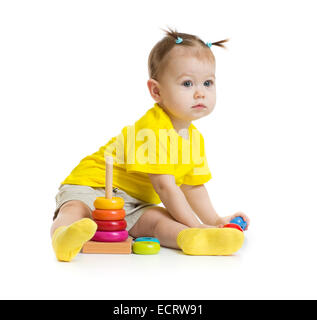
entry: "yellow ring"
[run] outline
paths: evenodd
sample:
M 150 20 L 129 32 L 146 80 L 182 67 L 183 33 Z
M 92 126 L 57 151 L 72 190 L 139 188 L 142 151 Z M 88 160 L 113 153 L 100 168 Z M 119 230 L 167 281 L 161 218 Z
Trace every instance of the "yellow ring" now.
M 124 206 L 124 201 L 122 198 L 118 197 L 113 197 L 110 199 L 103 197 L 97 197 L 94 202 L 94 207 L 97 209 L 122 209 Z

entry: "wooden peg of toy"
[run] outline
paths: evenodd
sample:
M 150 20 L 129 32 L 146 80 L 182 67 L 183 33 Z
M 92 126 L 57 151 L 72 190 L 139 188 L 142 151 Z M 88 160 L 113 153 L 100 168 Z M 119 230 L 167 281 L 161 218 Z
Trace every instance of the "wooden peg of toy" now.
M 113 168 L 113 160 L 112 156 L 106 156 L 106 172 L 105 191 L 105 196 L 107 199 L 111 199 L 112 197 L 112 186 Z
M 122 209 L 124 206 L 124 202 L 123 198 L 117 197 L 112 197 L 112 188 L 113 166 L 113 160 L 112 156 L 107 156 L 105 160 L 106 171 L 105 184 L 105 197 L 97 197 L 94 202 L 94 206 L 96 209 L 107 210 L 111 210 Z

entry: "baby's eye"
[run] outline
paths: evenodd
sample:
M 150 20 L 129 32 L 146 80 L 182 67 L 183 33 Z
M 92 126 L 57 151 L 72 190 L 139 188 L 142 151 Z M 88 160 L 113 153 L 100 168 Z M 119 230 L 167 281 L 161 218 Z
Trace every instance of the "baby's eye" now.
M 192 81 L 188 80 L 187 80 L 183 82 L 183 85 L 186 87 L 190 87 L 192 83 Z
M 208 81 L 205 81 L 204 85 L 208 86 L 208 87 L 212 85 L 214 83 L 210 80 L 206 80 Z

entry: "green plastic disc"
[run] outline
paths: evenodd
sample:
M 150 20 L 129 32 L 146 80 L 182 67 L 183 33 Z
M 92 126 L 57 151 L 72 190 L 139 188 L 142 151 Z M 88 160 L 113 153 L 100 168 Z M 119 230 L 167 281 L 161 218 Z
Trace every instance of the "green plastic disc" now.
M 139 241 L 134 243 L 132 247 L 133 253 L 138 254 L 146 255 L 157 254 L 160 250 L 160 244 L 156 242 L 150 241 Z

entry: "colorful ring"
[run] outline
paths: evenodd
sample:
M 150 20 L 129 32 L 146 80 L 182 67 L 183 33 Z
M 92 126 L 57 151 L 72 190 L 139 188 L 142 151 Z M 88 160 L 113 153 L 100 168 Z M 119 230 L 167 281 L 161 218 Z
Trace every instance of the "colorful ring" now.
M 102 242 L 120 242 L 125 241 L 128 237 L 128 231 L 124 230 L 122 231 L 114 231 L 110 232 L 106 231 L 96 231 L 95 235 L 94 236 L 91 240 L 93 241 Z
M 243 232 L 242 228 L 237 224 L 233 223 L 228 223 L 230 224 L 226 224 L 222 227 L 225 228 L 234 228 L 238 230 Z
M 125 230 L 127 226 L 127 222 L 123 219 L 123 220 L 101 220 L 94 220 L 98 227 L 97 230 L 100 231 L 118 231 Z
M 134 240 L 135 242 L 144 241 L 156 242 L 160 244 L 159 240 L 157 238 L 151 237 L 141 237 L 137 238 Z
M 110 199 L 103 197 L 97 197 L 94 202 L 94 207 L 97 209 L 122 209 L 124 205 L 124 200 L 120 197 L 113 197 Z
M 133 243 L 132 249 L 135 254 L 149 255 L 153 254 L 157 254 L 160 250 L 160 244 L 156 243 L 158 242 L 148 241 L 138 241 Z
M 125 215 L 125 210 L 123 209 L 111 210 L 107 210 L 95 209 L 97 210 L 92 211 L 92 216 L 94 220 L 120 220 L 124 219 Z

